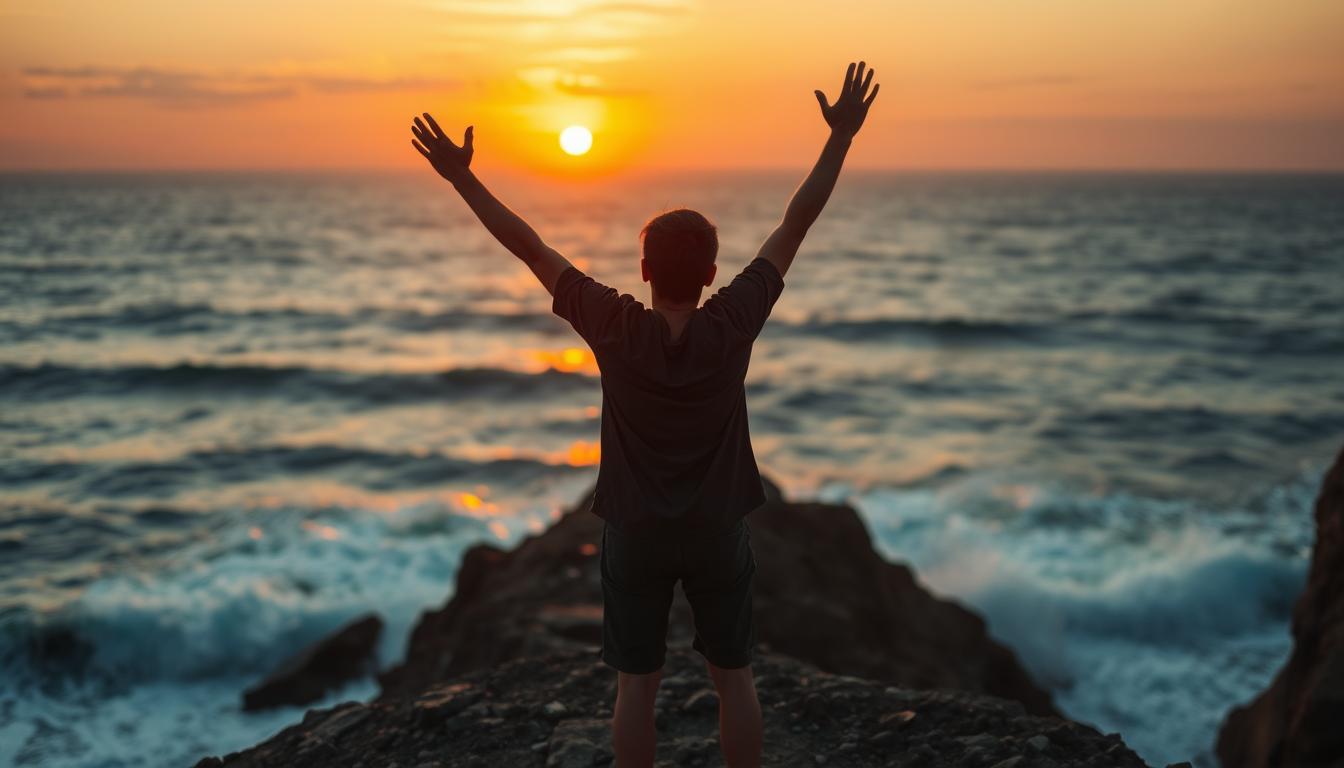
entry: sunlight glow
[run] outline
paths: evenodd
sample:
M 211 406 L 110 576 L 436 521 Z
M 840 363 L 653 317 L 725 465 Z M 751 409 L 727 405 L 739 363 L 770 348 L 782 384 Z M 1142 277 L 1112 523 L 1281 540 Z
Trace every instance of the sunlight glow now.
M 574 156 L 579 156 L 587 153 L 592 145 L 593 138 L 591 132 L 585 127 L 573 124 L 562 131 L 559 138 L 560 145 L 567 154 Z
M 587 466 L 597 464 L 600 460 L 600 442 L 574 441 L 568 449 L 568 463 L 572 466 Z

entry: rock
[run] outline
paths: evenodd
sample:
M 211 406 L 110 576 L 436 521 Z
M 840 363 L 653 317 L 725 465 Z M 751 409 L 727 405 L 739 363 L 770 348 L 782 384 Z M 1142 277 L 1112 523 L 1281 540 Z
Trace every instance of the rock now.
M 786 501 L 767 480 L 767 502 L 747 517 L 758 567 L 754 591 L 759 652 L 779 652 L 805 660 L 825 671 L 908 686 L 978 691 L 1017 701 L 1030 713 L 1057 715 L 1048 693 L 1034 683 L 1009 649 L 990 638 L 982 619 L 956 603 L 935 597 L 917 583 L 908 567 L 888 562 L 875 551 L 863 521 L 850 506 Z M 459 569 L 456 590 L 444 608 L 422 614 L 410 637 L 405 661 L 380 676 L 383 697 L 410 695 L 429 684 L 518 658 L 579 649 L 595 654 L 600 641 L 602 606 L 597 557 L 603 521 L 586 511 L 586 498 L 543 533 L 528 538 L 509 552 L 484 543 L 468 550 Z M 694 632 L 693 617 L 681 591 L 676 593 L 669 623 L 669 646 L 689 644 Z M 570 571 L 575 578 L 555 577 Z
M 562 704 L 567 713 L 595 711 L 614 699 L 616 676 L 573 675 L 591 664 L 591 650 L 572 649 L 509 661 L 496 668 L 475 670 L 431 686 L 414 697 L 384 697 L 366 704 L 352 703 L 318 711 L 248 750 L 199 762 L 200 767 L 257 768 L 282 765 L 297 768 L 354 768 L 356 764 L 416 766 L 432 761 L 458 768 L 497 768 L 501 766 L 599 766 L 612 764 L 609 720 L 563 716 L 556 722 L 541 716 L 548 704 Z M 1022 744 L 1042 733 L 1063 733 L 1073 746 L 1066 751 L 1056 740 L 1050 760 L 1026 758 L 1017 766 L 1086 765 L 1139 768 L 1144 764 L 1117 741 L 1081 724 L 1023 713 L 1021 705 L 974 692 L 950 690 L 919 690 L 829 673 L 783 654 L 761 653 L 753 665 L 778 683 L 758 689 L 765 718 L 763 766 L 814 764 L 817 754 L 827 758 L 827 764 L 856 768 L 915 764 L 940 768 L 989 766 L 1013 755 L 993 753 L 1007 744 Z M 659 767 L 720 765 L 716 720 L 677 707 L 664 711 L 665 727 L 659 731 Z M 705 681 L 702 658 L 689 648 L 669 648 L 665 673 Z M 796 687 L 781 683 L 807 679 L 806 689 L 825 704 L 794 733 L 786 713 L 799 702 Z M 973 764 L 963 761 L 962 743 L 983 744 Z M 897 731 L 890 713 L 919 712 Z M 426 711 L 456 713 L 446 718 L 426 718 Z
M 688 713 L 709 714 L 717 714 L 719 709 L 719 702 L 717 694 L 713 689 L 706 688 L 697 691 L 690 696 L 681 708 Z
M 883 725 L 888 725 L 897 729 L 902 728 L 912 721 L 916 716 L 915 712 L 907 710 L 887 713 L 880 717 L 879 723 Z
M 1044 752 L 1050 747 L 1050 739 L 1043 734 L 1039 734 L 1026 740 L 1027 745 L 1038 752 Z
M 610 742 L 610 726 L 607 721 L 592 719 L 573 719 L 563 721 L 557 725 L 551 737 L 545 767 L 550 768 L 589 768 L 601 762 L 603 757 L 610 761 L 611 752 L 608 746 Z
M 328 692 L 348 682 L 373 672 L 374 652 L 384 623 L 378 616 L 370 614 L 352 622 L 287 660 L 261 682 L 243 693 L 243 710 L 252 711 L 281 706 L 309 704 L 321 698 Z
M 1225 719 L 1218 738 L 1216 752 L 1224 768 L 1254 768 L 1283 765 L 1344 765 L 1344 644 L 1344 449 L 1324 477 L 1314 510 L 1316 536 L 1306 585 L 1294 608 L 1292 627 L 1294 646 L 1289 660 L 1266 691 L 1244 707 L 1235 708 Z
M 959 739 L 966 749 L 989 749 L 998 746 L 998 740 L 992 735 L 985 733 L 981 733 Z
M 567 714 L 568 709 L 561 701 L 550 701 L 543 708 L 544 714 L 551 719 L 559 719 Z
M 990 768 L 1016 768 L 1025 759 L 1020 755 L 1005 759 L 993 764 Z

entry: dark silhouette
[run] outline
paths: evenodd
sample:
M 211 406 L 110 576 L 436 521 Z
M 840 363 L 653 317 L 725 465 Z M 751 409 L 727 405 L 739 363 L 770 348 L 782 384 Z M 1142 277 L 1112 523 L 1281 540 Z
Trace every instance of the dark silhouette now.
M 789 203 L 783 219 L 742 272 L 699 307 L 702 290 L 714 282 L 718 241 L 714 224 L 697 212 L 681 209 L 657 216 L 643 228 L 641 274 L 651 287 L 651 308 L 584 275 L 487 190 L 469 169 L 473 153 L 473 127 L 467 127 L 461 147 L 448 138 L 428 113 L 414 119 L 412 144 L 459 193 L 489 232 L 528 266 L 553 298 L 553 311 L 570 322 L 592 349 L 602 376 L 601 460 L 591 511 L 605 521 L 600 559 L 604 601 L 602 660 L 618 670 L 618 691 L 612 722 L 617 766 L 652 766 L 656 747 L 654 705 L 666 652 L 668 611 L 678 579 L 693 610 L 696 632 L 693 647 L 701 653 L 719 696 L 720 745 L 728 766 L 758 766 L 762 750 L 762 720 L 750 663 L 756 637 L 750 589 L 756 565 L 745 516 L 766 501 L 749 438 L 744 383 L 752 345 L 784 286 L 783 280 L 806 234 L 827 203 L 850 146 L 879 90 L 864 62 L 849 65 L 839 97 L 831 105 L 821 91 L 814 92 L 831 132 L 815 165 Z

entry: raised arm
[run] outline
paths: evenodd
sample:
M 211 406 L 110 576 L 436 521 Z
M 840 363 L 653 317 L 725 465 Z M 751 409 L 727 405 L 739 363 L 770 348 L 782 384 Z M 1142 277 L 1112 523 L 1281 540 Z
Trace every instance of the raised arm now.
M 762 245 L 757 257 L 768 259 L 783 276 L 791 264 L 809 228 L 820 214 L 831 194 L 853 138 L 861 127 L 880 86 L 872 84 L 874 70 L 868 69 L 865 77 L 865 61 L 849 65 L 841 91 L 834 104 L 828 104 L 823 92 L 818 89 L 815 94 L 831 132 L 813 169 L 796 191 L 787 208 L 783 220 Z
M 469 168 L 473 153 L 473 126 L 467 127 L 461 147 L 448 138 L 428 113 L 423 113 L 424 122 L 418 117 L 414 118 L 412 144 L 442 177 L 451 183 L 488 231 L 507 249 L 526 264 L 545 288 L 553 295 L 558 276 L 571 264 L 558 252 L 548 246 L 530 225 L 495 197 Z

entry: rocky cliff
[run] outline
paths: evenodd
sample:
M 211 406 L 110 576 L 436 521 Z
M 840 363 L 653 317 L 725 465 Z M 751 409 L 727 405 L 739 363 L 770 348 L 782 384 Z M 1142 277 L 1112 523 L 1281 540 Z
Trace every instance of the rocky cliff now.
M 980 617 L 953 602 L 932 596 L 905 566 L 888 562 L 875 551 L 862 519 L 850 506 L 785 501 L 773 485 L 768 485 L 768 502 L 748 517 L 757 564 L 754 598 L 759 641 L 774 650 L 806 661 L 825 671 L 873 679 L 916 688 L 950 688 L 984 693 L 1017 701 L 1034 714 L 1056 714 L 1048 693 L 1034 684 L 1011 650 L 990 638 Z M 385 696 L 414 694 L 426 684 L 529 655 L 601 644 L 602 601 L 597 556 L 603 523 L 580 504 L 540 536 L 530 538 L 509 552 L 484 544 L 466 552 L 453 597 L 442 609 L 425 613 L 411 635 L 405 662 L 381 676 Z M 669 626 L 669 646 L 688 645 L 693 634 L 692 613 L 678 589 Z
M 1294 608 L 1292 628 L 1294 643 L 1292 654 L 1269 688 L 1249 704 L 1231 711 L 1218 738 L 1217 753 L 1225 768 L 1256 768 L 1272 766 L 1344 766 L 1344 449 L 1326 475 L 1314 508 L 1316 536 L 1307 583 Z

